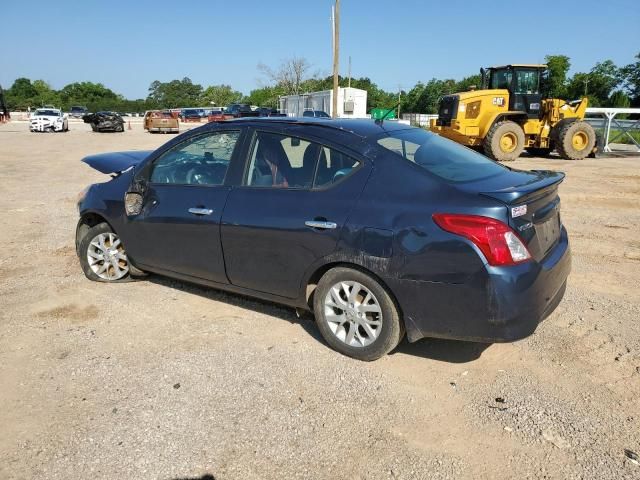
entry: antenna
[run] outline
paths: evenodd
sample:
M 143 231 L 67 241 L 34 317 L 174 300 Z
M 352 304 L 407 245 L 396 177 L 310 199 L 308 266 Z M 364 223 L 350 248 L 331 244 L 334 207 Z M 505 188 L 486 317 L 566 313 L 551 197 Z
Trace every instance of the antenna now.
M 377 119 L 376 118 L 375 123 L 381 125 L 383 122 L 389 115 L 392 112 L 397 108 L 399 108 L 400 104 L 401 103 L 398 103 L 391 108 L 387 110 L 383 116 L 379 119 Z

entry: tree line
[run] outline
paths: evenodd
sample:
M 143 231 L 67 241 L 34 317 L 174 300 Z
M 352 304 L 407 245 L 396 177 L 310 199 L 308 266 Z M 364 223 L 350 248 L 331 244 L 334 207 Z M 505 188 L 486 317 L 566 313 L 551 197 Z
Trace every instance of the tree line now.
M 293 57 L 274 68 L 259 63 L 258 68 L 264 78 L 264 85 L 245 95 L 226 84 L 204 86 L 192 82 L 188 77 L 167 82 L 153 81 L 149 87 L 147 98 L 130 100 L 99 83 L 87 82 L 77 82 L 69 84 L 58 90 L 53 89 L 46 81 L 39 79 L 18 78 L 5 92 L 5 101 L 10 110 L 24 110 L 50 104 L 67 110 L 74 105 L 86 106 L 90 111 L 142 112 L 146 110 L 165 108 L 223 106 L 236 102 L 278 108 L 278 96 L 331 89 L 333 84 L 332 76 L 323 77 L 310 72 L 311 66 L 305 58 Z M 545 87 L 549 96 L 568 99 L 576 99 L 586 95 L 590 106 L 615 107 L 640 107 L 640 52 L 632 63 L 618 67 L 611 59 L 596 63 L 589 71 L 568 75 L 571 65 L 569 57 L 562 55 L 548 55 L 545 59 L 548 66 L 548 75 L 545 81 Z M 339 84 L 343 87 L 349 85 L 368 91 L 367 112 L 372 108 L 393 108 L 399 101 L 402 112 L 423 113 L 437 113 L 438 100 L 444 95 L 468 90 L 473 86 L 480 88 L 480 74 L 468 76 L 460 80 L 432 78 L 426 82 L 419 82 L 410 89 L 396 92 L 385 91 L 368 77 L 348 78 L 340 76 Z

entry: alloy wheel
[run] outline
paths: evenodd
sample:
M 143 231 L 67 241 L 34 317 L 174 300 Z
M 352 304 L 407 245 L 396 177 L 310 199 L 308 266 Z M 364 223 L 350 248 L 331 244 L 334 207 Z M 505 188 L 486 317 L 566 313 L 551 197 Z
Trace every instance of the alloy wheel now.
M 104 280 L 112 281 L 121 279 L 129 273 L 129 262 L 125 251 L 121 241 L 115 233 L 109 232 L 107 233 L 101 233 L 94 237 L 89 244 L 87 251 L 87 261 L 92 271 L 99 277 Z
M 354 281 L 343 281 L 331 286 L 324 300 L 324 316 L 332 333 L 342 342 L 352 347 L 365 347 L 371 344 L 377 339 L 381 332 L 383 319 L 381 306 L 373 293 L 366 286 Z

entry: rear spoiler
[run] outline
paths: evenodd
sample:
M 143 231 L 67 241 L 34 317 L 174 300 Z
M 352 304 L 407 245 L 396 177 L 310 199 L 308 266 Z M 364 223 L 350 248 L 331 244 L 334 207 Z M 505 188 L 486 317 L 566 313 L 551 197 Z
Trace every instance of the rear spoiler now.
M 487 192 L 480 192 L 481 195 L 498 200 L 506 204 L 522 203 L 526 203 L 549 194 L 558 187 L 565 177 L 565 173 L 543 170 L 533 170 L 530 172 L 539 174 L 539 178 L 535 181 L 495 191 Z

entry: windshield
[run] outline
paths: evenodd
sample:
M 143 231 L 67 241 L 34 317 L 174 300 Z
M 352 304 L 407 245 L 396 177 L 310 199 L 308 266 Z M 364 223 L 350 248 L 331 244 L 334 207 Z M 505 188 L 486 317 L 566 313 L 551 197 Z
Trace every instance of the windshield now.
M 385 148 L 418 165 L 434 175 L 450 183 L 472 182 L 495 176 L 505 172 L 507 168 L 468 148 L 462 146 L 452 141 L 418 128 L 389 132 L 377 140 L 378 144 Z
M 39 116 L 59 116 L 61 115 L 59 111 L 46 109 L 40 109 L 36 110 L 34 115 Z

